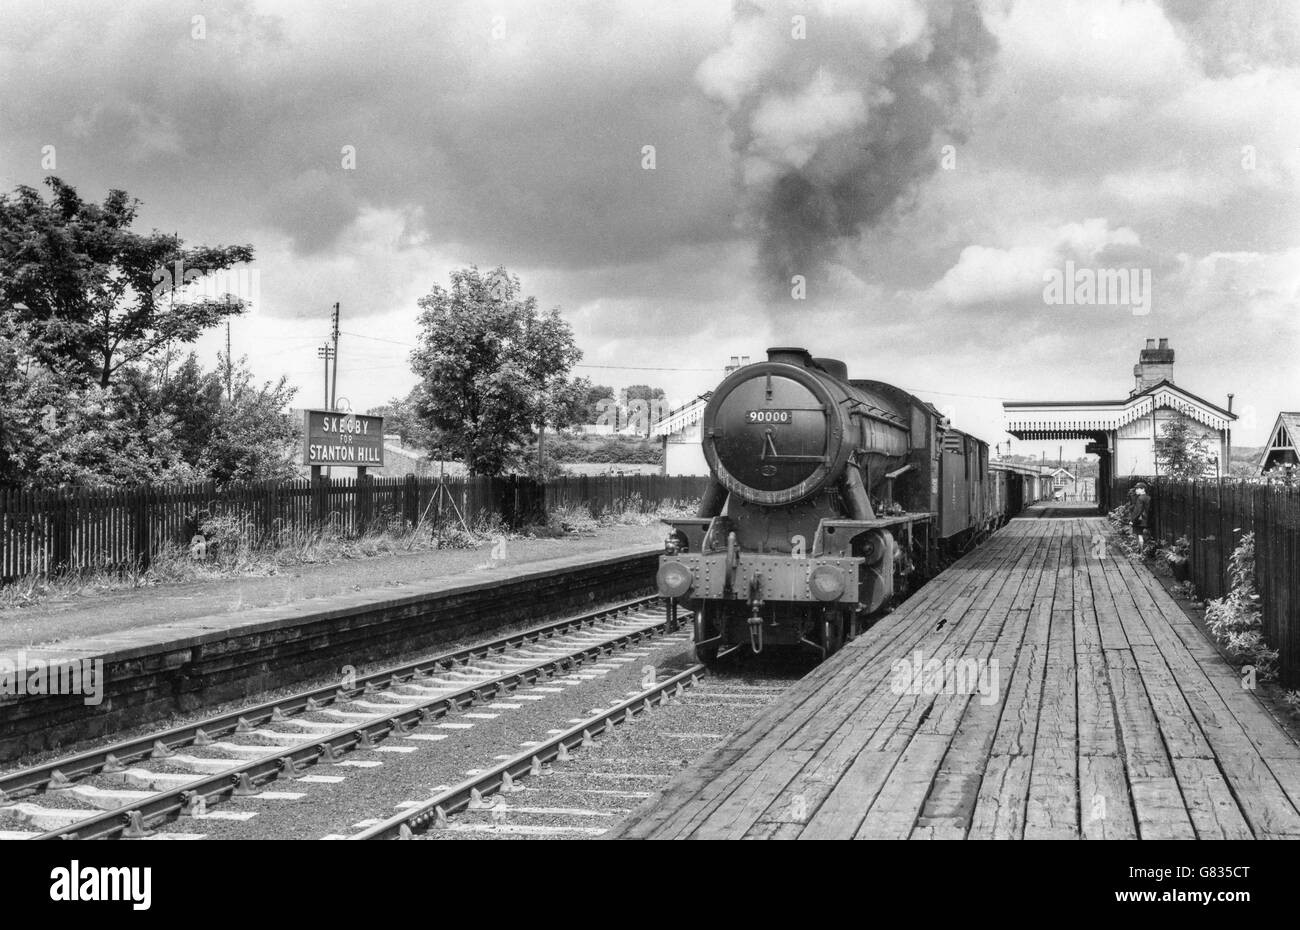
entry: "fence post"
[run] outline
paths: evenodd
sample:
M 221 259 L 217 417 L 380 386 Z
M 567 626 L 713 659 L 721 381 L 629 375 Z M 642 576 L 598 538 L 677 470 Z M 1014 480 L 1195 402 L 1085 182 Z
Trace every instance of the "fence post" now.
M 53 557 L 52 570 L 70 570 L 70 512 L 71 508 L 70 491 L 64 491 L 58 495 L 52 514 Z
M 416 476 L 408 474 L 405 478 L 403 490 L 403 520 L 413 528 L 419 518 L 419 490 Z
M 133 561 L 141 571 L 146 570 L 150 565 L 147 487 L 138 485 L 133 490 L 132 496 L 133 544 Z

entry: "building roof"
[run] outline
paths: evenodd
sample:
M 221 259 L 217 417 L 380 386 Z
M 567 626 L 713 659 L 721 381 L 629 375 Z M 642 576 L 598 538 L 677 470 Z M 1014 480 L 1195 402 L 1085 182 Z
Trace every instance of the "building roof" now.
M 1268 439 L 1260 454 L 1258 467 L 1261 472 L 1267 470 L 1271 459 L 1276 454 L 1289 452 L 1294 456 L 1300 457 L 1300 447 L 1297 447 L 1297 441 L 1300 437 L 1300 411 L 1284 411 L 1279 413 L 1268 435 Z
M 1123 400 L 1095 401 L 1003 402 L 1008 432 L 1023 439 L 1091 438 L 1100 433 L 1117 429 L 1153 412 L 1158 406 L 1173 409 L 1213 429 L 1224 431 L 1238 416 L 1164 379 Z
M 696 422 L 701 418 L 708 401 L 712 395 L 712 391 L 706 391 L 690 401 L 668 412 L 651 426 L 650 435 L 656 437 L 671 435 L 682 431 Z

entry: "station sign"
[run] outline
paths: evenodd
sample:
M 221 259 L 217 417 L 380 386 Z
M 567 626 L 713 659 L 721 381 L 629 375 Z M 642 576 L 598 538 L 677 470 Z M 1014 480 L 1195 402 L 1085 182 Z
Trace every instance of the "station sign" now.
M 334 465 L 360 467 L 382 467 L 384 463 L 383 417 L 319 410 L 304 410 L 304 437 L 303 464 L 310 466 Z

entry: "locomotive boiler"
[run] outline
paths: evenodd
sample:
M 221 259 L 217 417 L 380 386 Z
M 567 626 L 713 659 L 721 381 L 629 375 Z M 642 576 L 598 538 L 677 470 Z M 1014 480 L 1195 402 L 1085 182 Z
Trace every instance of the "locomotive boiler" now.
M 712 662 L 723 647 L 807 646 L 827 657 L 952 556 L 994 527 L 999 516 L 991 510 L 987 444 L 952 428 L 934 407 L 882 381 L 850 380 L 843 361 L 813 357 L 803 348 L 772 348 L 766 361 L 739 368 L 725 378 L 710 397 L 701 420 L 701 440 L 712 478 L 696 516 L 666 521 L 671 528 L 657 576 L 659 594 L 694 610 L 694 645 L 699 661 Z

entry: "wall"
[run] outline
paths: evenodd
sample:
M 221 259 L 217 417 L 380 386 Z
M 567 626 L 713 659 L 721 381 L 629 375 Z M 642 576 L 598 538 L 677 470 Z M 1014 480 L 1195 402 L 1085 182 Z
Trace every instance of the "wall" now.
M 1123 477 L 1131 475 L 1152 475 L 1157 473 L 1154 457 L 1154 448 L 1151 416 L 1145 416 L 1117 430 L 1114 464 L 1115 477 Z M 1193 434 L 1205 436 L 1211 453 L 1219 458 L 1221 463 L 1227 460 L 1226 436 L 1222 432 L 1214 430 L 1171 409 L 1162 407 L 1156 410 L 1156 436 L 1162 435 L 1165 424 L 1176 419 L 1185 419 L 1191 426 Z
M 673 434 L 664 438 L 664 466 L 663 473 L 669 475 L 709 475 L 709 470 L 702 447 L 699 420 L 681 432 Z

